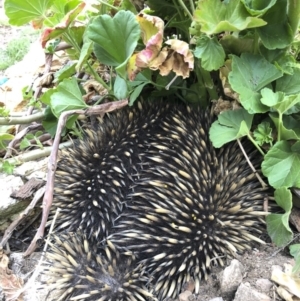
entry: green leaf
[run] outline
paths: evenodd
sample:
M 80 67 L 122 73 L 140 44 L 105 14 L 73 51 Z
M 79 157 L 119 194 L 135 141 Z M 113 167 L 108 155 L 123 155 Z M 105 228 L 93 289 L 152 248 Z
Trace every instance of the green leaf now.
M 72 115 L 74 116 L 71 116 L 67 119 L 66 126 L 67 129 L 72 129 L 74 133 L 75 132 L 78 132 L 78 130 L 76 130 L 76 126 L 75 122 L 77 119 L 77 115 Z
M 20 0 L 8 0 L 4 2 L 5 12 L 9 19 L 9 23 L 13 25 L 20 26 L 26 24 L 31 21 L 37 19 L 42 22 L 46 17 L 46 13 L 47 9 L 49 9 L 53 2 L 53 0 L 32 0 L 28 1 Z
M 261 56 L 255 55 L 248 53 L 243 53 L 240 58 L 236 56 L 232 56 L 232 70 L 229 75 L 229 82 L 234 90 L 240 94 L 240 100 L 244 108 L 248 110 L 249 113 L 263 113 L 268 111 L 270 109 L 260 102 L 260 95 L 259 91 L 267 85 L 282 76 L 282 72 L 278 70 L 275 66 L 271 64 Z
M 135 87 L 133 91 L 130 95 L 129 103 L 129 107 L 130 105 L 131 107 L 140 94 L 145 85 L 149 84 L 147 82 L 143 82 L 145 83 L 139 85 Z
M 3 117 L 8 117 L 10 114 L 10 110 L 5 107 L 0 107 L 0 116 Z
M 281 140 L 300 140 L 300 126 L 299 121 L 291 116 L 285 115 L 282 116 L 282 120 L 281 122 L 277 113 L 270 113 L 269 115 L 272 120 L 274 123 L 277 129 L 277 131 L 281 133 Z
M 20 149 L 22 150 L 26 149 L 26 148 L 31 146 L 31 144 L 28 138 L 29 137 L 24 137 L 20 143 Z
M 245 6 L 248 12 L 253 16 L 260 16 L 267 12 L 276 2 L 278 0 L 263 0 L 265 1 L 257 0 L 241 0 L 241 1 Z
M 281 114 L 283 114 L 293 107 L 295 105 L 300 102 L 300 94 L 294 95 L 285 96 L 283 92 L 276 92 L 274 93 L 271 89 L 267 88 L 265 88 L 261 90 L 262 97 L 261 102 L 266 105 L 276 110 Z
M 208 105 L 208 97 L 207 88 L 204 83 L 200 82 L 195 82 L 197 83 L 192 84 L 186 92 L 185 94 L 184 92 L 184 98 L 188 103 L 192 103 L 200 105 L 202 107 L 207 107 Z
M 15 168 L 15 164 L 11 163 L 8 161 L 3 161 L 1 169 L 2 169 L 4 173 L 9 175 L 13 174 L 14 168 Z
M 198 7 L 195 11 L 194 16 L 194 20 L 201 25 L 201 31 L 207 33 L 205 34 L 210 35 L 226 31 L 240 31 L 244 30 L 248 28 L 253 28 L 262 26 L 266 24 L 265 21 L 257 17 L 252 17 L 247 11 L 243 4 L 238 0 L 223 1 L 217 0 L 208 0 L 204 1 L 198 1 Z
M 300 69 L 295 67 L 293 75 L 285 75 L 277 80 L 276 83 L 276 91 L 281 91 L 285 93 L 287 95 L 300 93 L 300 87 L 299 83 L 300 73 Z
M 236 37 L 232 35 L 225 35 L 220 41 L 220 43 L 223 47 L 226 53 L 230 54 L 234 54 L 239 56 L 243 53 L 248 52 L 252 52 L 254 45 L 253 47 L 254 40 L 252 36 L 248 36 L 248 35 L 244 37 L 242 36 Z
M 54 74 L 54 83 L 61 82 L 63 79 L 68 78 L 75 74 L 76 72 L 75 68 L 76 66 L 76 62 L 72 62 L 69 64 L 67 64 L 64 66 Z
M 51 99 L 51 95 L 56 92 L 58 91 L 54 88 L 50 89 L 49 89 L 44 93 L 43 94 L 39 99 L 41 102 L 47 105 L 50 105 Z
M 135 81 L 129 81 L 128 84 L 132 87 L 134 87 L 140 85 L 144 83 L 151 83 L 151 78 L 152 74 L 150 69 L 146 69 L 139 73 L 138 73 L 134 80 Z
M 300 142 L 296 142 L 293 147 L 288 141 L 279 141 L 271 148 L 265 156 L 262 165 L 262 170 L 263 174 L 267 177 L 271 186 L 278 188 L 283 186 L 290 187 L 295 187 L 300 188 L 300 152 L 294 151 L 294 147 L 298 147 L 300 144 Z
M 294 67 L 296 66 L 296 62 L 294 57 L 291 55 L 286 54 L 286 55 L 279 57 L 278 60 L 274 61 L 275 66 L 279 69 L 284 73 L 286 74 L 293 75 Z
M 218 115 L 218 120 L 213 123 L 209 131 L 210 140 L 211 140 L 214 147 L 218 148 L 231 141 L 235 140 L 244 136 L 248 135 L 252 124 L 253 115 L 249 114 L 245 109 L 238 109 L 240 110 L 227 111 L 222 113 Z
M 295 264 L 292 271 L 294 273 L 299 273 L 300 269 L 300 244 L 289 245 L 290 253 L 294 258 L 295 262 Z
M 287 0 L 277 0 L 275 5 L 267 11 L 263 18 L 267 23 L 267 25 L 257 29 L 257 31 L 265 47 L 269 49 L 274 49 L 278 48 L 281 49 L 289 46 L 293 41 L 294 35 L 293 37 L 293 32 L 288 22 L 288 17 L 286 13 L 288 4 Z
M 51 8 L 52 14 L 44 21 L 44 25 L 51 27 L 61 22 L 64 18 L 67 13 L 72 10 L 76 8 L 82 1 L 80 0 L 54 0 L 52 5 Z
M 80 71 L 82 67 L 88 59 L 90 56 L 93 50 L 93 43 L 90 41 L 84 43 L 81 50 L 79 59 L 76 66 L 76 70 L 79 71 Z
M 107 15 L 102 15 L 94 19 L 87 29 L 87 34 L 89 39 L 96 43 L 94 47 L 96 58 L 102 63 L 108 65 L 117 67 L 118 66 L 123 65 L 120 72 L 122 77 L 125 77 L 125 72 L 124 63 L 126 65 L 134 50 L 140 37 L 140 27 L 136 19 L 134 14 L 128 11 L 120 11 L 112 18 Z
M 5 149 L 6 145 L 5 146 L 4 141 L 11 141 L 14 137 L 13 135 L 6 133 L 0 133 L 0 149 Z
M 153 0 L 148 0 L 147 3 L 147 4 L 151 10 L 155 11 L 155 16 L 161 17 L 162 18 L 166 18 L 169 20 L 178 13 L 177 8 L 172 1 Z
M 274 243 L 278 246 L 283 246 L 287 244 L 292 240 L 293 234 L 289 226 L 289 217 L 291 212 L 292 204 L 292 195 L 290 191 L 285 187 L 279 187 L 275 192 L 274 197 L 275 195 L 275 200 L 278 205 L 285 210 L 285 214 L 271 214 L 266 217 L 267 226 L 267 230 L 269 235 Z
M 261 91 L 262 99 L 261 97 L 261 102 L 267 106 L 269 107 L 273 107 L 277 105 L 283 101 L 285 96 L 283 92 L 278 92 L 274 93 L 271 89 L 267 88 L 263 88 Z
M 225 53 L 223 48 L 219 42 L 215 36 L 211 40 L 209 37 L 205 36 L 205 37 L 200 38 L 197 42 L 196 48 L 194 52 L 194 54 L 196 57 L 201 59 L 201 66 L 206 70 L 210 71 L 214 70 L 218 70 L 224 63 L 225 57 Z
M 138 13 L 134 5 L 133 6 L 133 1 L 127 0 L 123 0 L 121 3 L 121 4 L 120 8 L 126 11 L 130 11 L 135 14 L 137 14 Z
M 257 129 L 254 130 L 253 134 L 255 138 L 255 140 L 259 146 L 264 145 L 262 144 L 268 143 L 272 145 L 273 140 L 272 133 L 272 128 L 270 127 L 270 123 L 264 121 L 258 125 Z
M 88 107 L 85 102 L 84 102 L 79 88 L 76 79 L 72 78 L 73 79 L 64 79 L 57 87 L 57 91 L 50 96 L 51 100 L 50 104 L 53 112 L 56 117 L 59 117 L 62 112 L 70 110 L 80 109 L 84 109 Z
M 45 116 L 42 122 L 42 124 L 45 130 L 50 134 L 52 138 L 54 137 L 56 133 L 58 120 L 53 113 L 50 107 L 51 106 L 47 106 L 45 110 Z M 65 134 L 65 130 L 63 130 L 62 136 L 66 135 Z
M 122 78 L 118 75 L 117 74 L 114 84 L 114 93 L 115 97 L 119 100 L 124 99 L 126 99 L 128 95 L 128 91 L 127 82 Z

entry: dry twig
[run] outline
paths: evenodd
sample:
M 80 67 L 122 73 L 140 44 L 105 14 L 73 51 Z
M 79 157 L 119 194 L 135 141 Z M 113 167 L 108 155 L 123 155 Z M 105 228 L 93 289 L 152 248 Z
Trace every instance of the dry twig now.
M 30 245 L 24 254 L 24 256 L 28 256 L 35 250 L 38 239 L 39 240 L 44 236 L 44 232 L 45 228 L 48 218 L 53 199 L 54 183 L 54 179 L 55 173 L 57 166 L 57 157 L 59 144 L 62 131 L 64 128 L 67 118 L 72 115 L 77 114 L 83 114 L 87 116 L 96 115 L 113 111 L 122 107 L 128 104 L 128 100 L 121 100 L 121 101 L 106 103 L 89 108 L 85 110 L 73 110 L 62 113 L 59 119 L 57 129 L 56 135 L 54 141 L 53 148 L 49 158 L 47 178 L 46 188 L 42 206 L 43 206 L 42 220 L 37 232 Z

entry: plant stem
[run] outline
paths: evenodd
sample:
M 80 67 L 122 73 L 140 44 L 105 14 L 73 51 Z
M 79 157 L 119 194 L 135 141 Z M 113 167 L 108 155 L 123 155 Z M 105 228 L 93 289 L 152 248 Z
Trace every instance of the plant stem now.
M 10 117 L 12 116 L 6 117 L 0 117 L 0 125 L 7 125 L 26 124 L 30 124 L 30 123 L 39 121 L 45 118 L 45 112 L 43 111 L 44 112 L 39 112 L 33 115 L 16 117 Z
M 95 73 L 95 71 L 89 63 L 87 61 L 87 65 L 89 69 L 96 81 L 98 81 L 104 88 L 108 90 L 109 94 L 111 91 L 111 89 L 98 74 L 96 71 Z
M 257 172 L 250 160 L 240 140 L 241 139 L 237 139 L 237 141 L 241 150 L 242 150 L 242 152 L 250 167 L 255 174 L 261 184 L 263 188 L 267 187 L 267 184 L 265 183 Z
M 254 145 L 263 156 L 266 154 L 263 152 L 263 151 L 252 137 L 250 133 L 248 133 L 247 136 L 248 138 Z
M 193 0 L 190 0 L 190 5 L 192 12 L 193 15 L 195 8 Z
M 108 90 L 108 92 L 111 92 L 111 89 L 97 73 L 92 67 L 89 63 L 90 62 L 86 62 L 87 65 L 92 75 L 94 76 L 95 80 L 99 82 L 104 88 Z M 69 40 L 72 45 L 76 50 L 78 53 L 78 58 L 80 55 L 81 49 L 76 41 L 71 34 L 67 31 L 65 34 L 66 38 Z
M 177 1 L 175 0 L 173 0 L 173 4 L 175 7 L 177 11 L 177 12 L 179 15 L 180 20 L 183 20 L 184 18 L 184 14 L 183 16 L 182 10 L 179 6 L 178 8 Z
M 191 13 L 186 6 L 183 1 L 184 0 L 178 0 L 178 2 L 183 9 L 187 14 L 191 20 L 192 21 L 193 21 L 193 17 Z
M 278 142 L 281 141 L 281 130 L 282 120 L 282 116 L 283 116 L 281 112 L 278 112 L 279 116 L 278 128 L 277 129 L 278 133 L 277 136 L 277 140 Z
M 289 24 L 292 30 L 293 34 L 294 37 L 298 29 L 300 16 L 300 1 L 298 0 L 288 0 L 288 9 L 287 13 Z
M 199 60 L 197 65 L 195 69 L 197 76 L 198 82 L 202 84 L 206 89 L 209 94 L 211 100 L 215 99 L 215 100 L 219 98 L 214 86 L 213 80 L 212 80 L 210 72 L 205 70 L 201 67 Z
M 117 11 L 121 10 L 120 9 L 119 7 L 114 7 L 116 6 L 111 5 L 108 3 L 104 1 L 100 0 L 98 0 L 100 3 L 106 6 L 108 6 L 108 7 Z
M 259 35 L 256 29 L 254 32 L 253 50 L 253 53 L 256 54 L 259 52 Z

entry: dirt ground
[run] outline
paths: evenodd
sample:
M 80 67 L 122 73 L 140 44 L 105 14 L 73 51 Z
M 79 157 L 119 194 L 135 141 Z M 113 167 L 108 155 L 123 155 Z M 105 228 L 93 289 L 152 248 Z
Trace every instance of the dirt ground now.
M 288 249 L 279 249 L 275 247 L 270 243 L 269 243 L 264 246 L 261 246 L 243 254 L 238 256 L 237 259 L 243 264 L 245 271 L 243 282 L 249 282 L 253 288 L 257 289 L 256 285 L 256 281 L 262 278 L 267 279 L 271 279 L 271 272 L 272 266 L 277 265 L 283 266 L 285 263 L 289 263 L 293 264 L 294 260 L 288 253 Z M 218 293 L 218 273 L 223 269 L 219 268 L 214 268 L 208 282 L 203 282 L 201 286 L 201 301 L 205 301 L 219 296 Z M 4 47 L 15 35 L 20 29 L 18 28 L 13 28 L 9 26 L 0 25 L 1 47 Z M 274 285 L 266 294 L 270 295 L 271 300 L 283 300 L 276 293 L 276 286 Z M 2 0 L 0 0 L 0 10 L 2 10 Z M 231 301 L 230 299 L 226 299 L 223 297 L 224 301 Z M 15 245 L 13 241 L 11 245 Z M 23 247 L 19 250 L 22 251 Z M 0 74 L 0 76 L 4 73 Z

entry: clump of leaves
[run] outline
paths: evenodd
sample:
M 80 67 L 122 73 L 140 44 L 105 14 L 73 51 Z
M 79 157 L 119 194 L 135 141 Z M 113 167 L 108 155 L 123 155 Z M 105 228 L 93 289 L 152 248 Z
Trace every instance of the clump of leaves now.
M 34 27 L 42 29 L 41 44 L 50 53 L 54 53 L 59 41 L 65 41 L 70 47 L 67 51 L 71 62 L 55 74 L 55 86 L 38 99 L 46 107 L 43 125 L 54 136 L 57 119 L 65 110 L 89 108 L 80 80 L 75 75 L 83 72 L 88 74 L 106 90 L 106 97 L 113 99 L 128 99 L 131 105 L 138 97 L 157 98 L 178 98 L 188 102 L 195 102 L 205 105 L 210 101 L 220 98 L 237 102 L 241 108 L 221 113 L 210 129 L 210 137 L 214 146 L 218 147 L 245 136 L 250 139 L 264 157 L 262 171 L 275 191 L 275 200 L 283 210 L 284 214 L 270 214 L 267 219 L 269 235 L 277 245 L 284 245 L 291 241 L 293 234 L 287 222 L 293 205 L 290 188 L 300 188 L 299 174 L 300 166 L 299 137 L 300 99 L 299 36 L 300 2 L 291 0 L 256 1 L 252 0 L 232 0 L 228 1 L 214 0 L 185 1 L 177 0 L 148 0 L 146 9 L 137 12 L 133 1 L 123 0 L 115 7 L 115 1 L 110 1 L 89 7 L 80 0 L 33 0 L 29 2 L 18 0 L 5 0 L 5 10 L 12 25 L 22 25 L 30 21 Z M 107 82 L 95 71 L 102 64 L 108 68 L 110 76 Z M 76 116 L 68 120 L 67 129 L 76 131 Z

